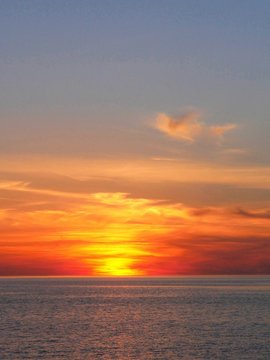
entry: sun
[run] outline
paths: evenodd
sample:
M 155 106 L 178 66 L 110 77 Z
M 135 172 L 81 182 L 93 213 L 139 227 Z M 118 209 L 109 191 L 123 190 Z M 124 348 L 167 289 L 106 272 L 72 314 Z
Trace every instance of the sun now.
M 81 248 L 80 252 L 83 254 L 88 254 L 86 261 L 91 266 L 93 276 L 140 276 L 145 275 L 144 271 L 138 265 L 143 257 L 149 253 L 134 242 L 134 238 L 128 232 L 124 234 L 119 231 L 118 236 L 111 232 L 105 233 L 102 234 L 102 241 L 91 244 Z
M 132 267 L 132 266 L 134 262 L 132 259 L 126 258 L 108 258 L 104 259 L 103 264 L 96 269 L 99 274 L 105 276 L 103 275 L 114 276 L 137 276 L 142 275 L 142 271 L 138 269 Z

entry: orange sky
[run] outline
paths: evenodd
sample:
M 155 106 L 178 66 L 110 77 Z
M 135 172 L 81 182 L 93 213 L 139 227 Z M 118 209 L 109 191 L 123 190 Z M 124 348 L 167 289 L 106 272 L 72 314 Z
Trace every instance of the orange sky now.
M 1 238 L 0 243 L 1 258 L 0 275 L 75 275 L 114 276 L 204 274 L 262 274 L 269 273 L 270 213 L 267 207 L 258 207 L 257 202 L 236 202 L 231 199 L 227 203 L 228 193 L 216 204 L 215 193 L 211 194 L 212 183 L 208 191 L 208 203 L 204 203 L 205 194 L 189 204 L 163 197 L 158 197 L 158 184 L 170 185 L 169 179 L 177 176 L 177 169 L 180 176 L 179 181 L 183 181 L 184 164 L 175 164 L 170 161 L 161 161 L 160 168 L 155 160 L 145 162 L 130 160 L 126 162 L 126 169 L 121 173 L 119 169 L 124 168 L 125 161 L 104 161 L 90 161 L 85 169 L 79 161 L 62 161 L 60 166 L 60 159 L 40 159 L 39 164 L 30 157 L 26 164 L 33 169 L 20 170 L 22 164 L 18 162 L 16 172 L 7 169 L 7 163 L 2 161 L 3 172 L 0 187 L 1 204 L 0 217 Z M 225 174 L 228 183 L 240 187 L 242 183 L 242 173 L 250 173 L 249 169 L 236 170 L 224 167 L 218 176 L 214 179 L 214 174 L 218 174 L 217 169 L 208 167 L 208 171 L 202 171 L 200 180 L 194 189 L 204 182 L 209 183 L 211 176 L 216 183 L 220 183 Z M 58 160 L 60 171 L 70 173 L 75 163 L 77 172 L 80 165 L 82 173 L 76 178 L 51 172 L 39 172 L 39 167 L 45 161 L 53 167 Z M 201 167 L 191 163 L 184 174 L 185 183 L 181 185 L 192 196 L 192 189 L 189 183 L 193 183 L 194 173 L 199 177 Z M 252 174 L 248 180 L 253 183 L 254 188 L 262 186 L 264 180 L 263 171 L 267 174 L 269 170 L 265 169 L 258 174 Z M 153 183 L 150 173 L 155 173 L 156 194 L 146 197 L 144 188 L 149 189 Z M 121 188 L 128 189 L 128 183 L 130 192 L 116 191 L 115 182 Z M 97 177 L 92 178 L 86 168 L 95 172 Z M 173 188 L 174 198 L 177 198 L 177 188 Z M 136 194 L 132 194 L 135 184 L 137 184 Z M 11 167 L 16 168 L 15 163 L 10 162 Z

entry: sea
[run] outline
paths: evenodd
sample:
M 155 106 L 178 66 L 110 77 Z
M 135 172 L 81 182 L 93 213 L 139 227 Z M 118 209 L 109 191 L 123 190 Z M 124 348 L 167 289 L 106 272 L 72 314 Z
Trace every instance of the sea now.
M 0 360 L 35 359 L 63 359 L 67 360 L 92 359 L 146 360 L 153 359 L 167 360 L 180 359 L 226 359 L 230 360 L 259 359 L 270 360 L 270 276 L 197 276 L 184 277 L 95 278 L 0 278 Z

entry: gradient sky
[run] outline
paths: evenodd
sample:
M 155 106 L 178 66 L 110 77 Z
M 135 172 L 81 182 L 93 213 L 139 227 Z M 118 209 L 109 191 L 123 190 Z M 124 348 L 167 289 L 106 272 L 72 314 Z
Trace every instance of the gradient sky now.
M 0 245 L 0 275 L 171 275 L 194 274 L 270 274 L 270 61 L 270 1 L 228 1 L 133 0 L 19 1 L 0 0 Z

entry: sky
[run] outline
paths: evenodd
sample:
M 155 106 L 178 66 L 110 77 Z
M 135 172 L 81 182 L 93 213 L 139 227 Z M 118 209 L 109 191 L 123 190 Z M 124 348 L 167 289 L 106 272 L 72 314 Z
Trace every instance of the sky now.
M 270 274 L 270 108 L 269 103 L 270 81 L 270 3 L 265 0 L 212 1 L 208 0 L 100 0 L 18 1 L 0 0 L 0 223 L 0 276 L 125 276 Z

